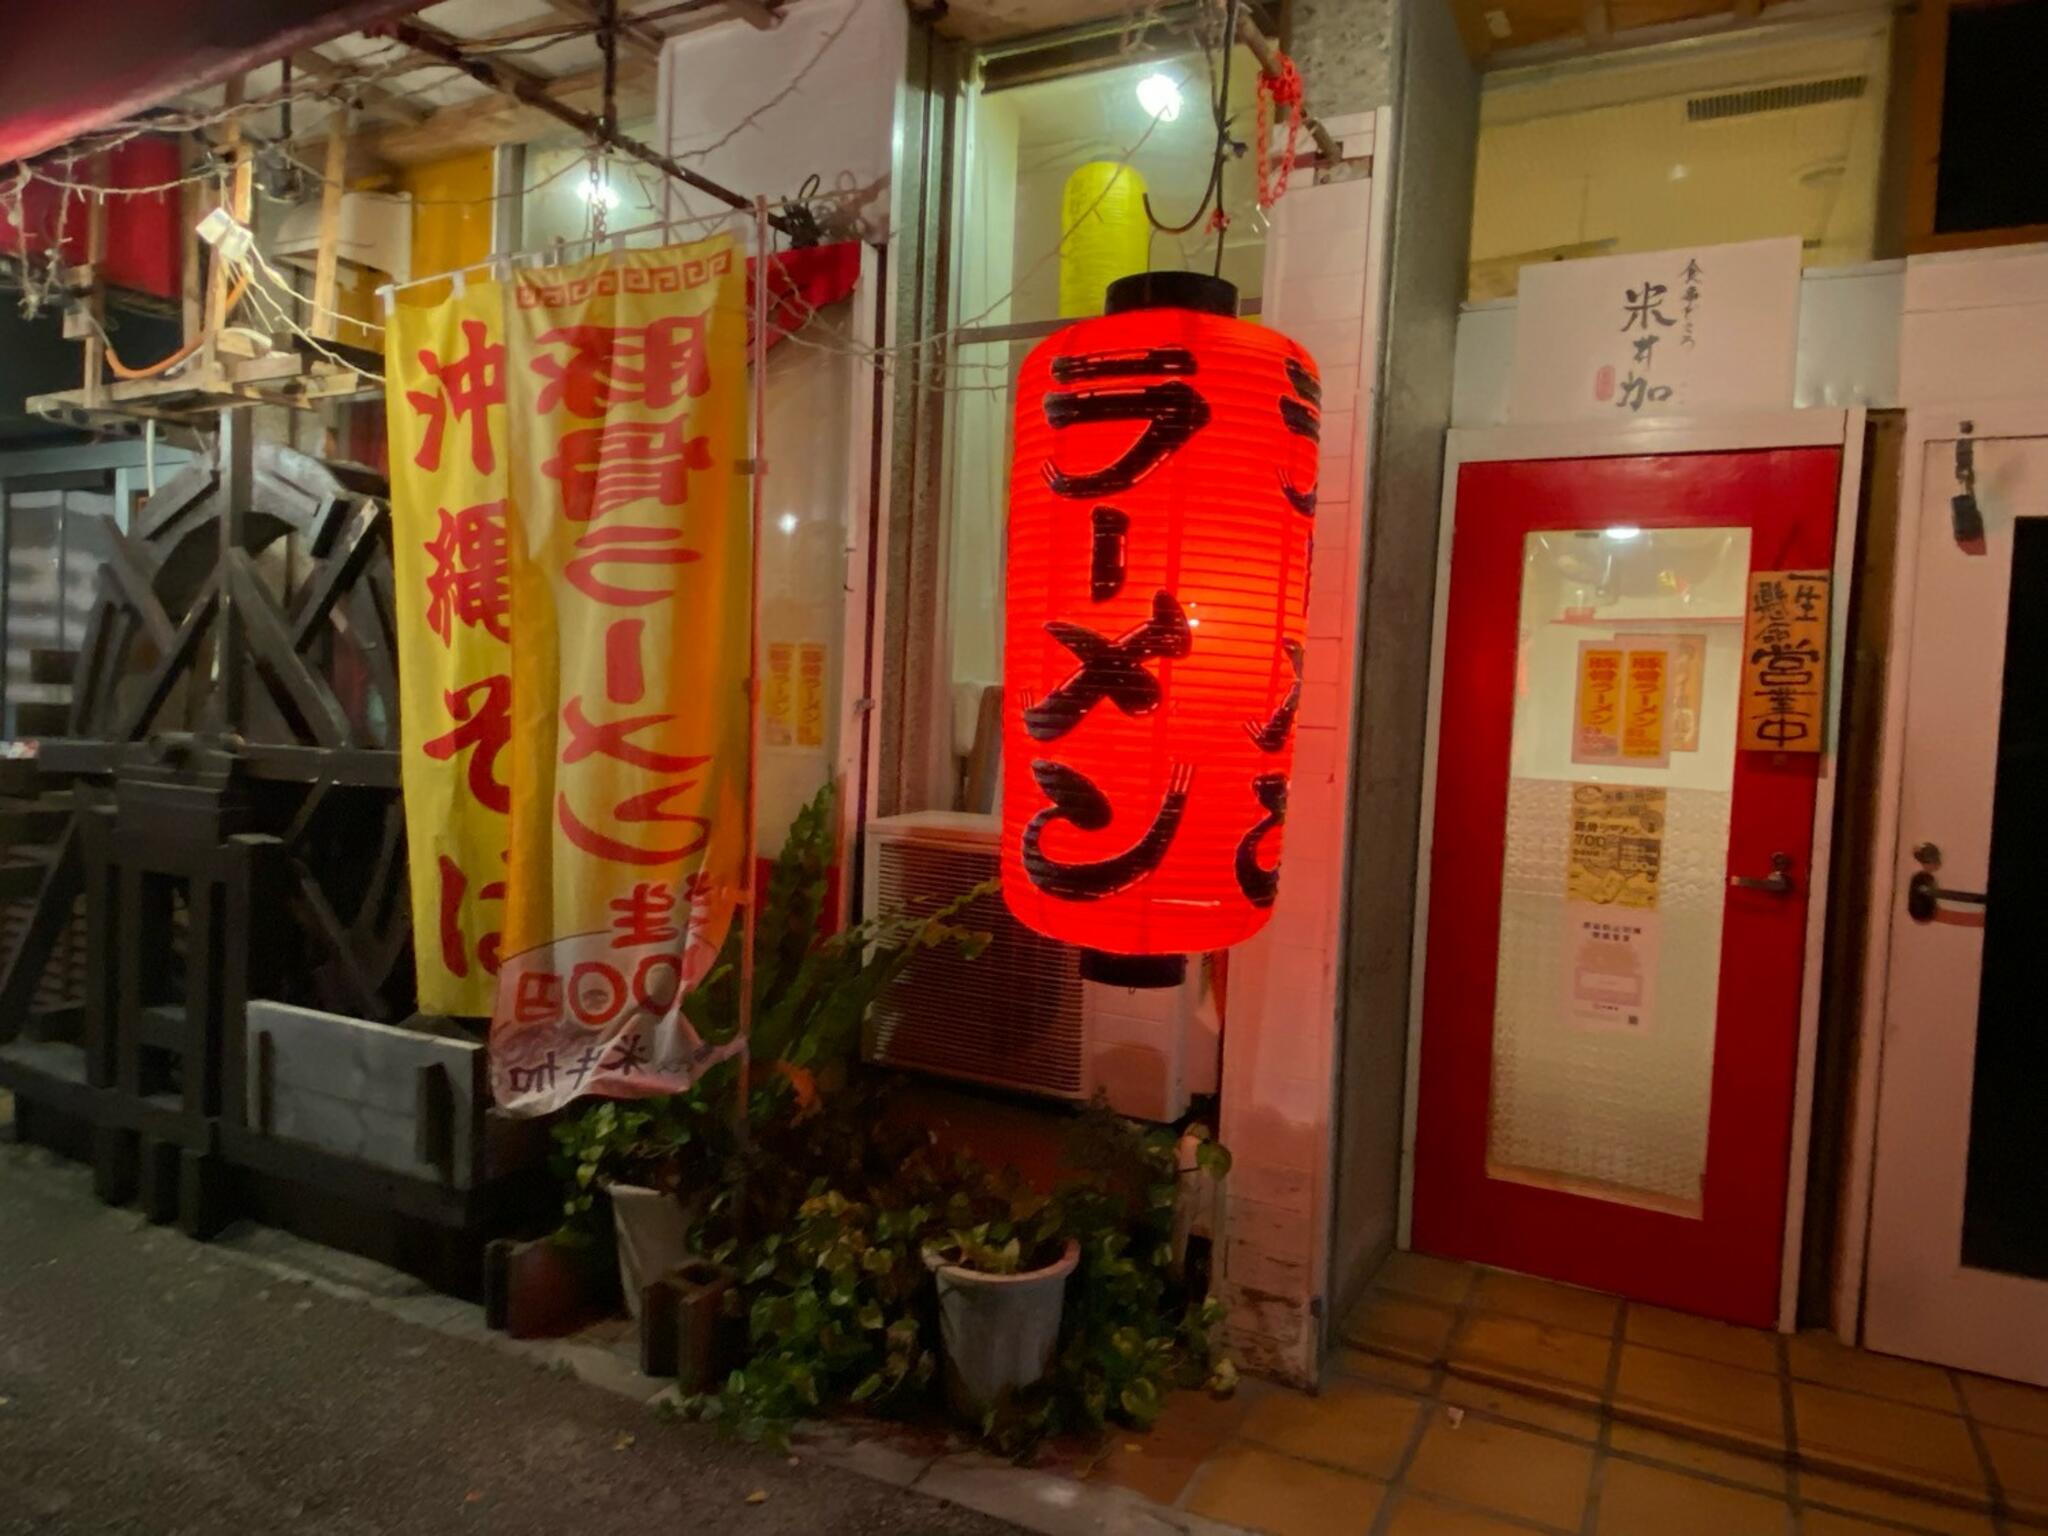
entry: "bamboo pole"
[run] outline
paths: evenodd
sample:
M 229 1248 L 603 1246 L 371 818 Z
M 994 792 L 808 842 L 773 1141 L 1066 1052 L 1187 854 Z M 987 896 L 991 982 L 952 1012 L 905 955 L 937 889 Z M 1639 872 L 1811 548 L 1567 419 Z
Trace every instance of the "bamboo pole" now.
M 318 223 L 311 331 L 317 340 L 335 340 L 339 330 L 334 317 L 337 307 L 338 251 L 346 166 L 349 109 L 346 104 L 338 105 L 329 119 L 324 159 L 320 215 Z
M 738 1130 L 742 1145 L 746 1145 L 751 1086 L 751 1050 L 759 895 L 756 879 L 759 751 L 761 558 L 766 460 L 767 280 L 771 235 L 767 201 L 755 197 L 754 279 L 752 299 L 752 457 L 750 463 L 750 519 L 748 613 L 748 659 L 746 685 L 747 747 L 744 801 L 742 937 L 738 1029 L 742 1044 L 738 1060 Z

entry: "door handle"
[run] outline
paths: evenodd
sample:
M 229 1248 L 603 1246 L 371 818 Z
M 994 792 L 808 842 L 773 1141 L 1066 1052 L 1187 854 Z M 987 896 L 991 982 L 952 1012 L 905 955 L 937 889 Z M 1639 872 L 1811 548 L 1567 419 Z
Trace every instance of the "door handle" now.
M 1923 869 L 1910 878 L 1906 903 L 1908 914 L 1915 922 L 1926 923 L 1934 921 L 1938 914 L 1938 905 L 1943 902 L 1984 908 L 1988 906 L 1987 893 L 1948 889 L 1939 885 L 1933 870 Z
M 1787 853 L 1781 851 L 1771 854 L 1772 872 L 1763 877 L 1731 875 L 1728 880 L 1729 887 L 1764 891 L 1774 894 L 1790 894 L 1795 888 L 1790 873 L 1793 858 Z

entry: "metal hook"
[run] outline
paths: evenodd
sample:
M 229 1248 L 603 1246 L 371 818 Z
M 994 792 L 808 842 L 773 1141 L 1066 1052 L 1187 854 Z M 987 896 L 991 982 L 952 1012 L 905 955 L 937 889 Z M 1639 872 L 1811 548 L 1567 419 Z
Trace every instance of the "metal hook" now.
M 1153 210 L 1148 192 L 1141 195 L 1144 212 L 1154 231 L 1180 236 L 1190 230 L 1203 218 L 1215 193 L 1221 168 L 1220 159 L 1212 168 L 1211 176 L 1206 186 L 1200 203 L 1187 221 L 1177 225 L 1171 225 L 1160 220 Z
M 1955 473 L 1959 491 L 1951 498 L 1952 530 L 1955 541 L 1962 546 L 1982 546 L 1985 535 L 1984 520 L 1975 495 L 1976 476 L 1974 458 L 1974 421 L 1961 421 L 1959 425 L 1961 433 L 1955 445 Z

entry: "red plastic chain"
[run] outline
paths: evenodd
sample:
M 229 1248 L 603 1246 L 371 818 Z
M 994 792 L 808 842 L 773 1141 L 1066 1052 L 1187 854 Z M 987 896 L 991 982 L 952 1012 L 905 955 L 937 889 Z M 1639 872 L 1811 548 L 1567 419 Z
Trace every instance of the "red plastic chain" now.
M 1261 72 L 1257 84 L 1256 143 L 1257 202 L 1262 209 L 1271 207 L 1284 195 L 1295 160 L 1303 112 L 1304 85 L 1293 61 L 1286 54 L 1275 52 L 1276 72 Z M 1269 163 L 1272 115 L 1275 105 L 1287 108 L 1287 131 L 1285 148 L 1275 175 Z

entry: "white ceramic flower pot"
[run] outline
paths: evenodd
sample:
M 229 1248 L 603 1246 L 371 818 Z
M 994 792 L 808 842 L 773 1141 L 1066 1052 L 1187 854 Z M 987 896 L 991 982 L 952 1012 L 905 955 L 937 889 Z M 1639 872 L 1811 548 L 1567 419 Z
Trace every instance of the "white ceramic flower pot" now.
M 691 1213 L 672 1194 L 653 1188 L 616 1183 L 607 1186 L 614 1218 L 619 1271 L 628 1311 L 637 1323 L 640 1317 L 643 1289 L 692 1257 L 686 1243 Z
M 1059 1260 L 1038 1270 L 1011 1275 L 993 1275 L 950 1264 L 933 1263 L 938 1290 L 947 1395 L 954 1409 L 976 1423 L 1004 1392 L 1033 1384 L 1048 1373 L 1057 1344 L 1063 1309 L 1065 1284 L 1081 1256 L 1078 1243 L 1070 1238 Z

